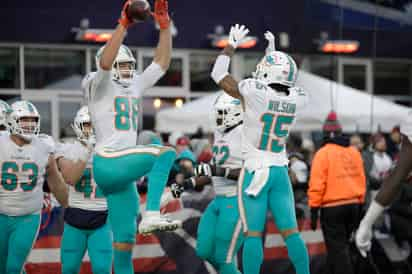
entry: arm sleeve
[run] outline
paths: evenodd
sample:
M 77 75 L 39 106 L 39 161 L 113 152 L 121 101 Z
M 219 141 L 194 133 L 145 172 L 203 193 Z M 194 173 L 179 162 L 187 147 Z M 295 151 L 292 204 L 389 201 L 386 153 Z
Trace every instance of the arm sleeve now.
M 325 150 L 319 150 L 316 154 L 313 160 L 311 171 L 309 186 L 308 192 L 309 206 L 312 207 L 320 207 L 322 203 L 323 198 L 326 188 L 327 174 L 328 170 L 327 161 L 327 156 Z
M 88 102 L 98 101 L 106 95 L 105 93 L 111 89 L 107 88 L 101 88 L 104 87 L 108 87 L 110 83 L 112 75 L 111 76 L 111 71 L 106 71 L 99 68 L 98 71 L 90 73 L 83 79 L 82 84 L 82 88 L 86 98 Z
M 154 86 L 160 79 L 165 73 L 161 67 L 161 66 L 154 62 L 152 62 L 143 72 L 140 76 L 140 80 L 142 87 L 143 90 L 146 90 Z
M 258 81 L 254 79 L 248 78 L 250 79 L 245 79 L 239 82 L 238 87 L 239 91 L 242 96 L 245 103 L 247 105 L 253 108 L 260 108 L 265 101 L 266 93 L 267 89 L 266 85 L 265 85 Z

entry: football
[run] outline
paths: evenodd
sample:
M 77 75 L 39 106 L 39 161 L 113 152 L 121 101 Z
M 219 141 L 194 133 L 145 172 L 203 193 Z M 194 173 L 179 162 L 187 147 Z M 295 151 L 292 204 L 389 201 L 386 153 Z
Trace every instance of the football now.
M 151 17 L 150 6 L 149 2 L 146 0 L 132 0 L 126 11 L 127 16 L 131 21 L 135 22 L 144 21 Z

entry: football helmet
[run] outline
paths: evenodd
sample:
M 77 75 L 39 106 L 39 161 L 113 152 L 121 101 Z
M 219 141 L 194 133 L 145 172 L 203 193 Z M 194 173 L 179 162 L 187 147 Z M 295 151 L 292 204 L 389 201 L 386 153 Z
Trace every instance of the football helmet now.
M 112 70 L 113 80 L 120 82 L 123 85 L 129 85 L 130 81 L 133 77 L 136 70 L 136 60 L 133 55 L 130 49 L 126 45 L 121 45 L 118 51 L 118 53 L 113 64 Z M 97 68 L 100 67 L 100 59 L 104 49 L 103 45 L 98 51 L 95 58 Z
M 73 122 L 72 127 L 76 135 L 78 140 L 83 143 L 86 144 L 94 145 L 95 143 L 95 137 L 94 132 L 92 126 L 87 129 L 85 128 L 84 124 L 87 123 L 91 124 L 91 119 L 89 111 L 87 106 L 83 106 L 77 112 Z
M 27 141 L 31 141 L 34 136 L 38 136 L 40 132 L 40 115 L 36 107 L 31 102 L 22 100 L 24 101 L 17 101 L 11 105 L 11 112 L 9 116 L 9 129 L 12 134 L 17 135 L 21 137 Z M 28 121 L 24 119 L 33 118 Z
M 0 126 L 8 127 L 8 117 L 11 112 L 11 108 L 10 108 L 9 104 L 2 100 L 0 100 Z
M 243 114 L 242 110 L 241 101 L 228 95 L 225 93 L 219 95 L 214 104 L 214 112 L 217 130 L 224 132 L 225 130 L 238 124 L 243 120 Z
M 296 64 L 292 57 L 285 53 L 280 51 L 273 51 L 266 54 L 258 64 L 256 70 L 253 74 L 254 78 L 260 80 L 268 85 L 273 84 L 280 84 L 289 87 L 294 87 L 297 77 L 298 69 Z

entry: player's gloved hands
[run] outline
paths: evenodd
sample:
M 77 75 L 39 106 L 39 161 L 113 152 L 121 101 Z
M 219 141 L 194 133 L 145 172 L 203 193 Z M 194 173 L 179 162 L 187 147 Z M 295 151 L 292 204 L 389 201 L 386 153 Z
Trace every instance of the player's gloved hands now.
M 272 32 L 268 31 L 266 31 L 264 35 L 266 40 L 268 41 L 268 45 L 266 51 L 266 53 L 268 53 L 272 52 L 276 50 L 275 45 L 275 37 Z
M 243 25 L 239 26 L 239 24 L 235 24 L 237 25 L 231 27 L 229 35 L 229 43 L 232 47 L 236 49 L 239 45 L 243 43 L 248 33 L 249 33 L 249 29 L 248 29 Z
M 127 0 L 124 4 L 122 9 L 120 18 L 118 19 L 118 23 L 124 27 L 127 28 L 134 23 L 131 19 L 128 18 L 126 11 L 131 2 L 131 0 Z
M 366 258 L 367 257 L 367 253 L 371 248 L 372 232 L 372 228 L 369 226 L 361 222 L 360 226 L 356 232 L 355 239 L 356 245 L 358 249 L 362 256 Z
M 180 198 L 181 195 L 185 190 L 183 185 L 176 183 L 172 183 L 170 187 L 171 192 L 174 198 Z
M 154 11 L 152 14 L 155 20 L 159 25 L 160 29 L 165 29 L 169 28 L 170 24 L 170 18 L 168 12 L 168 1 L 166 0 L 156 0 L 155 3 L 154 7 Z
M 314 232 L 317 228 L 317 226 L 318 216 L 319 208 L 315 207 L 317 208 L 311 208 L 311 228 Z
M 199 177 L 200 176 L 204 176 L 211 177 L 212 175 L 212 170 L 210 165 L 205 163 L 200 163 L 194 170 L 195 176 Z

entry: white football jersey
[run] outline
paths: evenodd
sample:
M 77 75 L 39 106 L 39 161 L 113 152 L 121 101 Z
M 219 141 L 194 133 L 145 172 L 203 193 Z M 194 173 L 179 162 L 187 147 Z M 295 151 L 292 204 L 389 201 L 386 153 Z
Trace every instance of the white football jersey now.
M 252 170 L 273 166 L 287 166 L 288 160 L 285 147 L 290 129 L 294 123 L 297 110 L 306 105 L 306 96 L 302 90 L 297 88 L 291 88 L 289 96 L 281 95 L 263 82 L 255 79 L 244 79 L 239 84 L 239 89 L 244 101 L 244 125 L 242 135 L 242 150 L 245 161 L 245 167 Z
M 164 72 L 158 64 L 152 63 L 141 75 L 135 74 L 129 86 L 124 86 L 114 80 L 111 71 L 105 71 L 100 69 L 96 72 L 88 74 L 83 81 L 82 85 L 88 99 L 89 109 L 96 136 L 96 151 L 105 147 L 119 149 L 136 145 L 139 115 L 140 109 L 140 101 L 144 91 L 151 87 L 163 76 Z
M 13 142 L 8 134 L 4 134 L 0 136 L 0 176 L 1 180 L 0 191 L 0 214 L 4 214 L 10 216 L 22 216 L 40 212 L 43 204 L 43 185 L 46 173 L 46 168 L 48 164 L 49 155 L 54 152 L 54 146 L 52 138 L 45 135 L 41 135 L 32 139 L 31 143 L 20 147 Z
M 243 125 L 239 125 L 227 133 L 222 133 L 216 130 L 214 133 L 213 158 L 214 164 L 223 168 L 227 168 L 234 169 L 242 168 L 243 163 L 242 159 L 241 142 L 241 136 Z M 237 181 L 226 179 L 227 178 L 213 176 L 212 179 L 215 191 L 217 195 L 232 194 L 236 194 Z
M 75 208 L 79 208 L 84 210 L 97 211 L 103 211 L 107 210 L 107 204 L 106 199 L 98 187 L 93 177 L 92 168 L 93 154 L 89 159 L 82 177 L 74 186 L 69 185 L 69 207 Z M 62 144 L 58 147 L 58 151 L 56 153 L 56 158 L 62 157 L 65 158 L 65 155 L 69 155 L 68 160 L 72 160 L 71 156 L 75 151 L 79 155 L 83 153 L 83 146 L 76 139 L 75 143 Z
M 401 133 L 409 138 L 410 142 L 412 142 L 412 111 L 411 111 L 407 114 L 409 115 L 405 118 L 401 124 L 400 131 L 401 129 Z

